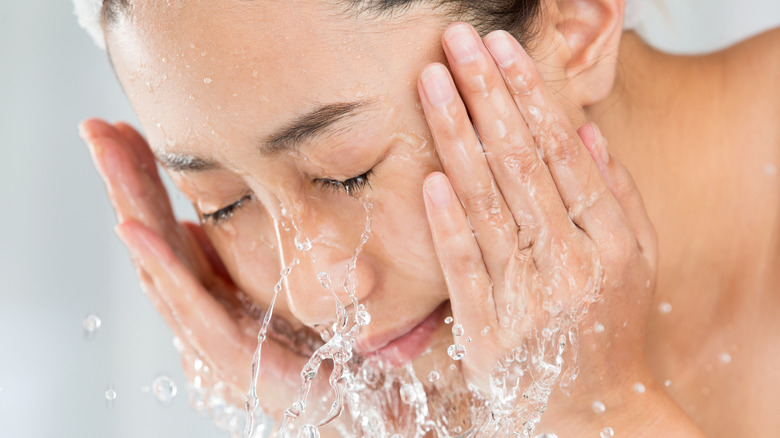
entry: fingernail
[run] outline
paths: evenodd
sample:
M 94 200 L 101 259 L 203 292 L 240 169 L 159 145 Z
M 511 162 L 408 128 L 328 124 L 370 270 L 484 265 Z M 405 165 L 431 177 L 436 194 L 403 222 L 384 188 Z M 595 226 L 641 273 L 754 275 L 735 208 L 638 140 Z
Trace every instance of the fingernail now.
M 448 49 L 457 62 L 463 64 L 468 63 L 476 59 L 480 53 L 479 43 L 474 32 L 470 26 L 465 24 L 459 24 L 449 28 L 445 33 L 444 38 L 447 44 Z
M 89 145 L 89 141 L 87 139 L 87 135 L 86 131 L 85 124 L 84 122 L 80 122 L 78 125 L 78 130 L 80 138 L 88 145 Z
M 425 185 L 425 189 L 431 202 L 434 207 L 441 208 L 448 206 L 451 201 L 451 195 L 444 175 L 439 174 L 433 177 L 429 178 Z
M 602 134 L 597 124 L 593 123 L 591 125 L 594 131 L 596 138 L 596 144 L 599 150 L 599 156 L 603 164 L 608 164 L 610 159 L 608 151 L 608 142 L 606 138 Z
M 516 53 L 515 48 L 510 39 L 511 35 L 504 31 L 495 31 L 485 37 L 484 41 L 490 52 L 500 67 L 504 68 L 510 66 L 515 61 Z
M 444 105 L 453 100 L 454 96 L 451 83 L 447 73 L 446 68 L 442 65 L 437 64 L 429 67 L 422 73 L 421 78 L 424 87 L 425 93 L 430 103 L 436 106 Z

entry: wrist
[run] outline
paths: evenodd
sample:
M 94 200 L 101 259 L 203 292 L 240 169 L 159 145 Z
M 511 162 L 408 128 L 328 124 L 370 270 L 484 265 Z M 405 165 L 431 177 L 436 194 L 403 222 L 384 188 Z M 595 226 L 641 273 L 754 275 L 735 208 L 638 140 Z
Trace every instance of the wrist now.
M 567 396 L 556 390 L 551 397 L 548 409 L 537 429 L 537 433 L 553 433 L 561 438 L 573 436 L 612 436 L 599 434 L 609 427 L 616 436 L 647 437 L 706 437 L 703 433 L 666 392 L 662 386 L 653 379 L 648 370 L 640 373 L 631 373 L 633 381 L 624 380 L 607 385 L 608 378 L 602 379 L 603 386 L 576 389 L 572 396 Z

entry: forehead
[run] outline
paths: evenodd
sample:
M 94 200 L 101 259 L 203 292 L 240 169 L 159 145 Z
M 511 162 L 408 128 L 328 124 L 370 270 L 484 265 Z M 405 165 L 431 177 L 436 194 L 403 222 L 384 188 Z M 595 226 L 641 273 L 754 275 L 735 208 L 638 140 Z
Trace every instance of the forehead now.
M 180 142 L 210 134 L 213 142 L 235 136 L 234 130 L 256 129 L 258 120 L 270 130 L 313 105 L 389 93 L 394 84 L 403 84 L 412 91 L 420 64 L 430 60 L 430 48 L 438 45 L 438 27 L 432 13 L 412 12 L 395 21 L 354 17 L 321 1 L 255 0 L 139 1 L 130 19 L 118 23 L 109 35 L 108 45 L 118 75 L 153 145 L 161 147 L 171 139 Z

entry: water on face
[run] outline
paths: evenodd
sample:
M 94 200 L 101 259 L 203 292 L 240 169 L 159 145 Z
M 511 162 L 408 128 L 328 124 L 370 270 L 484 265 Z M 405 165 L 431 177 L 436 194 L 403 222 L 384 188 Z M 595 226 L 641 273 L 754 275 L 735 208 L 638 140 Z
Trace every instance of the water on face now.
M 280 293 L 295 294 L 287 281 L 289 275 L 302 261 L 296 256 L 285 262 L 268 308 L 258 309 L 244 296 L 245 310 L 261 323 L 257 336 L 257 345 L 250 368 L 251 381 L 243 410 L 229 404 L 225 384 L 219 383 L 209 387 L 203 385 L 200 375 L 209 372 L 202 363 L 192 363 L 197 376 L 186 388 L 192 406 L 199 412 L 212 418 L 218 428 L 229 432 L 233 438 L 288 437 L 320 437 L 320 428 L 336 429 L 340 436 L 368 438 L 405 437 L 555 437 L 554 433 L 535 434 L 551 393 L 557 385 L 565 393 L 570 390 L 579 372 L 576 364 L 579 327 L 588 305 L 596 300 L 598 295 L 570 307 L 554 303 L 541 303 L 544 315 L 519 343 L 496 364 L 490 379 L 490 391 L 479 390 L 467 383 L 461 372 L 461 364 L 468 354 L 472 339 L 466 337 L 462 326 L 448 316 L 443 323 L 452 325 L 453 342 L 447 350 L 448 363 L 437 363 L 436 369 L 426 369 L 421 380 L 412 364 L 399 368 L 388 368 L 381 362 L 372 361 L 353 353 L 353 345 L 362 328 L 371 324 L 371 315 L 355 296 L 356 285 L 353 276 L 359 255 L 371 236 L 371 206 L 367 203 L 365 227 L 351 259 L 345 266 L 346 278 L 343 284 L 335 284 L 328 272 L 317 273 L 317 280 L 324 293 L 329 294 L 337 305 L 332 325 L 321 331 L 322 343 L 308 343 L 309 359 L 301 370 L 301 384 L 296 398 L 284 411 L 282 418 L 269 418 L 261 408 L 261 395 L 257 391 L 257 383 L 263 362 L 263 346 L 271 329 L 276 332 L 292 331 L 275 327 L 284 322 L 273 318 L 275 303 Z M 161 403 L 168 403 L 176 396 L 177 388 L 172 380 L 162 375 L 153 384 L 152 392 Z M 312 241 L 303 234 L 298 221 L 292 220 L 296 251 L 313 253 Z M 313 397 L 311 393 L 313 382 L 324 369 L 328 369 L 329 395 Z M 498 335 L 496 330 L 487 325 L 477 334 L 467 333 L 479 339 Z M 594 413 L 605 412 L 604 403 L 595 400 L 591 406 Z M 598 323 L 586 331 L 600 333 L 605 329 Z M 349 297 L 347 307 L 339 297 L 341 291 Z M 106 399 L 113 401 L 117 393 L 106 391 Z M 527 317 L 526 312 L 515 312 L 517 320 Z M 182 348 L 181 341 L 174 341 L 177 350 Z

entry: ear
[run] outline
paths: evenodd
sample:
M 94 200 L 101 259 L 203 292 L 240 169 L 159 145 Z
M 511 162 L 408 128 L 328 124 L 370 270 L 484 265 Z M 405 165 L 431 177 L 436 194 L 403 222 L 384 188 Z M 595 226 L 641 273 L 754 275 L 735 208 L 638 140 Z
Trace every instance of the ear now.
M 554 59 L 550 59 L 558 69 L 562 68 L 565 76 L 564 94 L 573 102 L 582 107 L 594 104 L 606 98 L 613 88 L 616 76 L 617 58 L 622 30 L 625 0 L 547 0 L 548 11 L 554 28 L 548 29 L 555 35 L 548 35 L 558 44 L 553 49 L 555 53 Z

